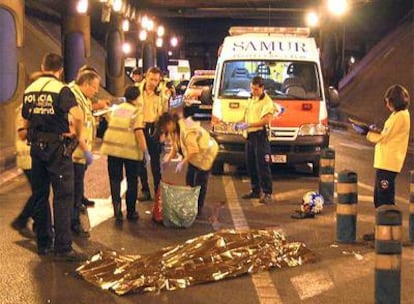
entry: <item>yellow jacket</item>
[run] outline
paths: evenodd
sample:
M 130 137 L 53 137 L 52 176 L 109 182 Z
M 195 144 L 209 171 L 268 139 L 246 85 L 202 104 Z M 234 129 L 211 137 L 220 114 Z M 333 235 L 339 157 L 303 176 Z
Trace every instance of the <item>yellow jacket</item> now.
M 135 129 L 144 129 L 142 105 L 136 106 L 126 102 L 119 105 L 111 114 L 107 129 L 104 136 L 101 148 L 101 153 L 108 155 L 126 159 L 139 160 L 143 160 L 143 151 L 139 149 L 139 144 L 135 135 Z
M 16 159 L 17 167 L 23 170 L 27 170 L 31 169 L 31 165 L 30 146 L 27 144 L 26 140 L 22 140 L 16 135 L 15 147 L 16 149 Z M 24 127 L 23 126 L 23 118 L 21 114 L 22 105 L 16 109 L 16 131 L 20 128 Z
M 410 115 L 408 110 L 401 110 L 403 111 L 393 112 L 386 121 L 383 129 L 381 133 L 369 132 L 367 135 L 367 139 L 375 144 L 374 168 L 395 172 L 400 172 L 402 168 L 407 152 L 410 128 Z
M 245 122 L 250 123 L 255 123 L 259 121 L 268 114 L 273 114 L 276 110 L 272 100 L 266 93 L 262 99 L 254 97 L 249 99 L 245 115 Z M 248 133 L 262 130 L 264 127 L 249 127 L 247 130 Z
M 198 168 L 202 170 L 206 171 L 210 170 L 218 152 L 218 146 L 217 142 L 213 139 L 205 129 L 200 126 L 200 124 L 188 119 L 179 121 L 180 131 L 180 145 L 184 155 L 195 153 L 189 160 L 189 163 Z
M 84 122 L 83 131 L 85 136 L 86 144 L 90 152 L 92 149 L 92 145 L 96 128 L 95 124 L 95 120 L 93 116 L 92 109 L 92 101 L 84 95 L 78 85 L 72 82 L 69 86 L 74 94 L 77 102 L 83 113 L 84 117 Z M 83 151 L 78 146 L 73 153 L 72 158 L 73 162 L 83 164 L 87 163 L 86 162 Z

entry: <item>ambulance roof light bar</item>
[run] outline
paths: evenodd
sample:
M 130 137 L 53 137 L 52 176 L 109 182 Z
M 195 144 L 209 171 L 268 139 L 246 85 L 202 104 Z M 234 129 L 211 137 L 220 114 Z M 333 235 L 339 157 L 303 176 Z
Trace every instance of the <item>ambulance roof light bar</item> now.
M 230 27 L 229 34 L 232 36 L 240 35 L 250 33 L 255 33 L 279 35 L 286 35 L 308 37 L 310 34 L 310 29 L 306 27 L 253 27 L 249 26 L 247 27 L 239 26 L 234 27 Z
M 213 75 L 215 74 L 215 70 L 195 70 L 194 73 L 195 76 L 202 76 L 209 75 Z

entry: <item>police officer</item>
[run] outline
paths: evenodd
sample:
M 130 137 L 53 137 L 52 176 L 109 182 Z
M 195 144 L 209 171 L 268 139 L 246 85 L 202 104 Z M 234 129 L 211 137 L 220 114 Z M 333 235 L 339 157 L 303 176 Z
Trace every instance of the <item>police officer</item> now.
M 173 141 L 171 152 L 167 154 L 163 162 L 169 162 L 176 154 L 178 150 L 182 150 L 183 158 L 177 165 L 176 172 L 181 172 L 183 167 L 188 163 L 188 167 L 186 175 L 186 184 L 192 187 L 201 186 L 198 201 L 198 216 L 202 215 L 202 212 L 207 191 L 208 178 L 210 174 L 212 166 L 218 152 L 218 144 L 209 134 L 205 129 L 201 127 L 199 122 L 194 122 L 191 117 L 184 119 L 179 119 L 177 114 L 164 113 L 159 120 L 160 129 L 168 133 Z
M 251 180 L 251 192 L 242 196 L 243 199 L 247 199 L 260 198 L 262 190 L 263 194 L 259 202 L 265 204 L 271 203 L 272 199 L 272 178 L 270 166 L 271 160 L 271 152 L 267 132 L 267 128 L 271 121 L 275 108 L 272 100 L 264 91 L 264 81 L 259 75 L 252 79 L 251 86 L 251 98 L 249 99 L 245 114 L 244 121 L 235 124 L 235 129 L 239 131 L 247 131 L 247 139 L 245 145 L 246 164 Z
M 147 147 L 144 134 L 143 109 L 142 100 L 137 99 L 140 94 L 139 89 L 135 86 L 131 86 L 126 88 L 125 94 L 126 102 L 119 105 L 111 114 L 107 131 L 106 131 L 101 148 L 102 153 L 108 155 L 108 169 L 113 207 L 114 207 L 114 215 L 117 221 L 123 221 L 123 216 L 121 206 L 120 186 L 123 176 L 123 168 L 125 167 L 127 182 L 126 200 L 127 210 L 127 219 L 133 221 L 138 220 L 138 214 L 136 211 L 137 189 L 137 181 L 140 170 L 143 168 L 143 151 L 147 151 Z
M 23 103 L 22 114 L 24 121 L 24 128 L 28 128 L 28 139 L 31 144 L 32 170 L 32 192 L 36 207 L 34 216 L 35 220 L 37 244 L 39 255 L 44 255 L 54 250 L 55 258 L 59 260 L 77 261 L 85 259 L 85 256 L 73 250 L 70 229 L 71 212 L 73 205 L 73 167 L 71 151 L 73 139 L 70 135 L 68 116 L 69 112 L 73 119 L 73 126 L 82 151 L 87 151 L 85 140 L 82 136 L 82 113 L 71 90 L 59 80 L 63 71 L 63 62 L 62 57 L 56 54 L 50 53 L 45 55 L 42 61 L 41 68 L 43 75 L 36 80 L 25 90 Z M 54 236 L 52 232 L 51 219 L 48 198 L 50 184 L 54 194 L 53 198 Z
M 152 67 L 147 72 L 144 81 L 139 86 L 141 94 L 140 97 L 140 101 L 143 105 L 145 128 L 144 132 L 150 158 L 151 168 L 153 177 L 154 191 L 156 194 L 161 178 L 160 158 L 161 150 L 161 145 L 159 139 L 159 133 L 156 127 L 156 124 L 159 118 L 166 109 L 164 108 L 163 97 L 159 89 L 159 86 L 162 74 L 161 70 L 156 67 Z
M 77 235 L 81 237 L 89 237 L 89 233 L 85 228 L 87 227 L 82 227 L 80 221 L 80 212 L 86 207 L 83 206 L 84 196 L 84 179 L 86 168 L 92 161 L 92 143 L 94 138 L 95 122 L 92 112 L 92 103 L 91 98 L 93 98 L 99 90 L 100 78 L 98 74 L 92 70 L 84 70 L 78 73 L 75 83 L 71 83 L 70 87 L 75 96 L 77 102 L 83 113 L 83 128 L 84 136 L 87 148 L 86 152 L 82 151 L 80 147 L 76 148 L 72 156 L 74 167 L 74 208 L 72 212 L 71 230 Z

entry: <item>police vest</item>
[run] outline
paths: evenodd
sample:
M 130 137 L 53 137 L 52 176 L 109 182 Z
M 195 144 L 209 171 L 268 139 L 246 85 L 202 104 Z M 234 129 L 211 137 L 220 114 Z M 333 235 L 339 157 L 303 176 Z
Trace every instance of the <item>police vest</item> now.
M 69 131 L 69 124 L 67 114 L 57 110 L 57 102 L 60 92 L 65 85 L 53 76 L 41 76 L 31 84 L 27 88 L 24 93 L 22 114 L 24 118 L 30 121 L 30 129 L 35 132 L 47 132 L 60 134 Z
M 127 103 L 123 103 L 112 112 L 108 125 L 108 129 L 106 130 L 101 148 L 101 153 L 112 156 L 135 160 L 143 160 L 143 151 L 139 149 L 138 142 L 135 135 L 134 127 L 138 114 L 138 110 L 134 105 Z
M 217 155 L 218 151 L 218 146 L 217 142 L 213 139 L 205 129 L 200 126 L 196 124 L 190 127 L 186 127 L 184 121 L 180 119 L 179 123 L 180 127 L 180 143 L 183 154 L 186 155 L 188 154 L 186 145 L 186 141 L 189 135 L 196 136 L 199 149 L 199 152 L 197 153 L 189 159 L 189 163 L 198 168 L 202 170 L 206 171 L 210 170 Z
M 92 150 L 92 145 L 94 137 L 95 129 L 95 122 L 92 111 L 92 104 L 91 100 L 84 95 L 81 90 L 79 86 L 75 84 L 69 85 L 69 86 L 74 94 L 77 102 L 83 113 L 84 117 L 84 124 L 83 128 L 84 136 L 88 150 Z M 84 152 L 78 146 L 73 153 L 72 158 L 74 162 L 84 164 L 86 163 L 84 156 Z
M 26 140 L 21 140 L 17 135 L 16 137 L 15 145 L 16 151 L 16 159 L 17 167 L 23 170 L 27 170 L 31 169 L 31 164 L 30 147 L 27 143 Z M 21 106 L 17 108 L 16 112 L 16 130 L 17 130 L 23 126 L 23 120 L 21 114 L 21 110 Z

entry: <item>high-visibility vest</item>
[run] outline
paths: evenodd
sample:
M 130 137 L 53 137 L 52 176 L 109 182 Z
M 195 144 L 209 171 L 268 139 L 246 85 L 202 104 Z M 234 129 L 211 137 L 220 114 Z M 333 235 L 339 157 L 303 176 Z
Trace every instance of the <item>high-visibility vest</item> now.
M 112 156 L 135 160 L 143 160 L 143 151 L 139 149 L 139 144 L 136 138 L 134 128 L 137 119 L 140 114 L 138 108 L 131 104 L 126 102 L 119 105 L 111 114 L 107 129 L 104 136 L 101 148 L 101 153 Z
M 27 170 L 31 169 L 31 165 L 30 146 L 28 145 L 26 140 L 21 140 L 17 135 L 16 137 L 15 145 L 16 151 L 16 159 L 17 167 L 23 170 Z M 16 109 L 16 131 L 20 128 L 24 127 L 23 126 L 23 119 L 21 113 L 22 105 Z
M 179 121 L 180 129 L 180 145 L 184 156 L 188 154 L 186 145 L 186 141 L 190 135 L 196 136 L 199 149 L 199 152 L 189 159 L 189 163 L 198 168 L 202 170 L 206 171 L 210 170 L 217 155 L 218 151 L 218 145 L 217 143 L 204 128 L 202 128 L 199 124 L 195 123 L 191 126 L 187 126 L 183 119 Z
M 92 109 L 92 104 L 91 100 L 84 95 L 81 90 L 79 86 L 73 83 L 69 85 L 69 86 L 74 94 L 77 102 L 83 113 L 84 117 L 84 123 L 83 130 L 84 136 L 88 150 L 91 151 L 92 149 L 92 145 L 96 126 L 95 125 L 95 120 L 93 116 Z M 72 155 L 73 162 L 82 164 L 86 163 L 84 156 L 84 152 L 78 146 L 75 150 Z

